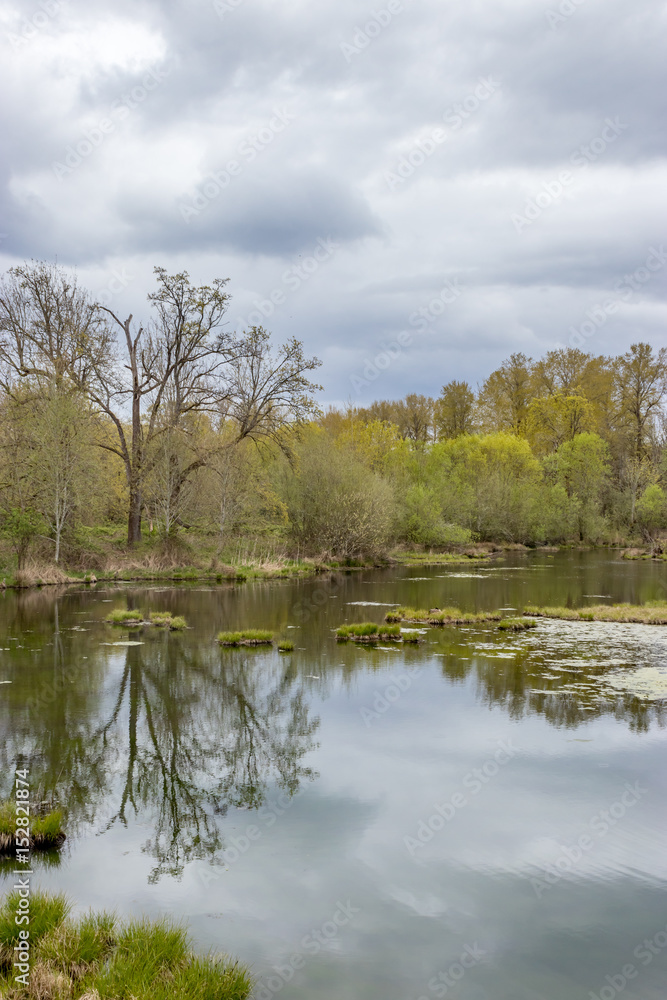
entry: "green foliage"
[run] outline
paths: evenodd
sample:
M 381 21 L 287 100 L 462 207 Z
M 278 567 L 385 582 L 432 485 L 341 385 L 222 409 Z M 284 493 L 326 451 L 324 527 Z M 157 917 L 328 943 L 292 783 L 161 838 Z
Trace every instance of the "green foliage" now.
M 400 627 L 391 625 L 378 625 L 375 623 L 366 622 L 339 626 L 336 631 L 336 636 L 338 640 L 345 641 L 351 639 L 362 641 L 397 640 L 401 640 L 402 637 Z
M 107 623 L 117 625 L 140 625 L 144 620 L 143 613 L 137 609 L 131 610 L 122 610 L 118 609 L 109 613 L 105 619 Z
M 667 527 L 667 497 L 663 489 L 658 484 L 651 484 L 642 494 L 637 502 L 636 509 L 636 519 L 646 538 L 650 541 L 654 541 L 660 532 Z
M 294 649 L 294 642 L 287 640 L 282 640 L 277 644 L 277 648 L 279 652 L 292 652 Z
M 576 621 L 620 622 L 662 625 L 667 624 L 667 602 L 654 601 L 643 605 L 620 604 L 595 606 L 579 609 L 575 609 L 563 607 L 541 607 L 527 606 L 524 610 L 524 614 L 549 618 Z
M 326 552 L 344 558 L 352 558 L 366 553 L 379 551 L 390 540 L 393 515 L 393 492 L 389 483 L 378 474 L 366 469 L 350 450 L 337 448 L 323 431 L 311 431 L 297 449 L 297 472 L 286 469 L 283 481 L 284 499 L 288 513 L 291 533 L 299 544 L 312 551 Z
M 431 625 L 446 625 L 471 624 L 475 623 L 500 620 L 502 616 L 496 612 L 463 612 L 459 609 L 452 607 L 441 609 L 417 609 L 409 607 L 399 607 L 386 614 L 385 618 L 386 622 L 399 622 L 403 621 Z

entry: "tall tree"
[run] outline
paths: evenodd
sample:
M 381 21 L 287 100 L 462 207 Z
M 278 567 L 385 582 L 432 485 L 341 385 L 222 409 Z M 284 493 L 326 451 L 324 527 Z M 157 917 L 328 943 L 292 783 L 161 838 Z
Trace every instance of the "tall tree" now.
M 660 414 L 667 389 L 667 349 L 662 347 L 655 355 L 649 343 L 632 344 L 630 351 L 616 360 L 614 383 L 619 416 L 621 425 L 629 437 L 636 458 L 640 460 L 647 452 L 654 419 Z
M 464 434 L 472 433 L 474 426 L 474 417 L 475 395 L 468 382 L 452 380 L 444 386 L 434 408 L 434 417 L 438 439 L 452 439 Z
M 485 427 L 489 430 L 500 431 L 506 430 L 520 436 L 524 435 L 526 431 L 529 404 L 534 394 L 533 361 L 522 353 L 515 353 L 484 381 L 479 397 L 479 407 Z

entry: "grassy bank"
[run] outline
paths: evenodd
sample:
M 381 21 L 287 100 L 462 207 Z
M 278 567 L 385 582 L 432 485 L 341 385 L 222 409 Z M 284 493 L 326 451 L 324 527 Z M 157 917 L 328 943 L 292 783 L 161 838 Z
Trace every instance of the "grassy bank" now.
M 166 919 L 157 921 L 139 920 L 122 923 L 109 913 L 90 913 L 76 920 L 68 918 L 70 906 L 64 896 L 33 891 L 30 901 L 30 930 L 27 986 L 16 982 L 17 971 L 13 965 L 25 953 L 14 951 L 21 941 L 15 919 L 19 906 L 19 893 L 13 892 L 4 898 L 0 911 L 0 995 L 10 1000 L 130 1000 L 244 1000 L 250 995 L 252 984 L 248 970 L 228 960 L 218 961 L 216 956 L 198 957 L 191 952 L 191 944 L 183 928 Z
M 608 622 L 635 623 L 661 625 L 667 624 L 667 602 L 661 601 L 653 601 L 643 605 L 620 604 L 591 606 L 578 609 L 563 607 L 541 607 L 527 606 L 524 610 L 524 614 L 534 617 L 591 622 L 591 621 Z

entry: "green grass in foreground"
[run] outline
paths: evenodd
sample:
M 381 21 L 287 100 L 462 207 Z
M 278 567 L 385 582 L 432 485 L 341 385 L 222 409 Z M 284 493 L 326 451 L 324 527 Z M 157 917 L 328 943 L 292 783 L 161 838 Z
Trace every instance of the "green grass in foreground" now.
M 524 609 L 524 614 L 539 617 L 577 621 L 619 622 L 662 625 L 667 624 L 667 601 L 653 601 L 643 605 L 620 604 L 593 606 L 577 609 L 562 607 L 539 607 L 529 606 Z
M 7 987 L 0 994 L 10 1000 L 111 1000 L 244 1000 L 250 995 L 252 984 L 248 971 L 236 963 L 194 956 L 185 930 L 168 920 L 136 920 L 123 924 L 107 913 L 89 914 L 77 920 L 68 919 L 70 906 L 63 895 L 33 892 L 30 903 L 30 967 L 29 984 L 26 988 L 15 982 L 13 964 L 19 928 L 13 923 L 19 900 L 15 892 L 4 898 L 0 914 L 0 983 Z
M 217 641 L 222 645 L 228 646 L 255 645 L 272 644 L 274 636 L 272 632 L 264 630 L 243 630 L 245 631 L 227 632 L 220 632 L 217 637 Z
M 472 624 L 480 622 L 497 621 L 502 618 L 501 614 L 496 612 L 481 612 L 477 613 L 463 612 L 459 609 L 451 607 L 442 609 L 436 608 L 428 610 L 405 607 L 399 607 L 388 613 L 384 619 L 388 622 L 406 622 L 430 625 L 447 625 Z
M 54 810 L 42 816 L 33 814 L 30 818 L 31 850 L 48 850 L 60 846 L 65 838 L 63 830 L 63 816 L 60 810 Z M 14 853 L 15 848 L 16 814 L 14 800 L 0 802 L 0 854 Z
M 533 620 L 524 618 L 506 618 L 501 621 L 498 626 L 498 630 L 517 632 L 528 630 L 537 627 L 537 622 Z
M 384 640 L 400 641 L 402 637 L 399 626 L 383 625 L 368 622 L 348 625 L 343 625 L 337 628 L 336 633 L 337 640 L 346 641 L 350 639 L 357 641 L 365 641 L 370 642 Z

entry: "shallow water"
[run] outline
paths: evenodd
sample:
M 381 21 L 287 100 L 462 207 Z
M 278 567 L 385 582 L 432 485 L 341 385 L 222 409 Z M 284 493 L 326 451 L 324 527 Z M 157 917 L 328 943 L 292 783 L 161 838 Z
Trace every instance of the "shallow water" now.
M 28 765 L 35 797 L 54 794 L 69 810 L 68 838 L 59 863 L 38 865 L 33 884 L 66 890 L 79 909 L 105 906 L 123 914 L 168 912 L 187 921 L 197 948 L 230 952 L 254 968 L 258 997 L 408 1000 L 449 996 L 469 1000 L 570 1000 L 577 997 L 663 998 L 667 979 L 664 713 L 667 627 L 540 621 L 535 631 L 506 635 L 490 625 L 426 630 L 419 646 L 374 648 L 335 642 L 332 629 L 345 621 L 382 620 L 390 605 L 459 606 L 465 610 L 521 608 L 524 603 L 586 605 L 602 600 L 640 602 L 665 596 L 665 567 L 624 562 L 601 553 L 532 554 L 490 564 L 350 573 L 309 581 L 172 588 L 123 586 L 3 594 L 0 600 L 0 683 L 0 692 L 4 793 L 8 793 L 14 767 Z M 111 609 L 130 607 L 184 614 L 191 628 L 183 634 L 110 628 L 102 621 Z M 213 641 L 217 630 L 263 626 L 295 641 L 295 653 L 219 649 Z

